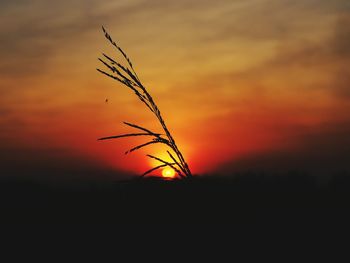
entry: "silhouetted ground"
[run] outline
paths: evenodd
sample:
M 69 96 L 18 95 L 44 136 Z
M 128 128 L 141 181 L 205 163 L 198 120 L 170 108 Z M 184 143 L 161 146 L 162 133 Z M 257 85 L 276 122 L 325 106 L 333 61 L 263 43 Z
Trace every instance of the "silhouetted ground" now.
M 166 181 L 155 178 L 141 179 L 110 183 L 95 183 L 58 186 L 21 180 L 2 180 L 0 186 L 1 222 L 36 223 L 90 223 L 115 224 L 119 222 L 166 224 L 183 223 L 183 224 L 218 223 L 254 223 L 262 226 L 273 225 L 279 225 L 284 226 L 316 224 L 331 226 L 348 222 L 349 200 L 350 175 L 344 173 L 321 179 L 316 177 L 299 174 L 276 176 L 250 174 L 238 175 L 231 177 L 198 177 L 191 180 L 179 181 Z

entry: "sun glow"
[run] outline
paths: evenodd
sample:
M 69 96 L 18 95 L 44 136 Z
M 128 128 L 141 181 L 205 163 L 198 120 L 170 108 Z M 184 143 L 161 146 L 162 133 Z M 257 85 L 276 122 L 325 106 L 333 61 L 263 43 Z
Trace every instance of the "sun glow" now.
M 162 175 L 164 178 L 168 178 L 170 179 L 175 177 L 175 172 L 172 168 L 166 167 L 168 168 L 164 168 L 162 171 Z

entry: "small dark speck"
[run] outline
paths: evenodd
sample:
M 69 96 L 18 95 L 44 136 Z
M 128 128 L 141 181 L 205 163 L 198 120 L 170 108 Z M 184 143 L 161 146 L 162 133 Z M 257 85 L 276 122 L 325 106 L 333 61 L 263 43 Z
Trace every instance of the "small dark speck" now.
M 105 103 L 108 103 L 108 98 L 106 98 L 105 101 Z

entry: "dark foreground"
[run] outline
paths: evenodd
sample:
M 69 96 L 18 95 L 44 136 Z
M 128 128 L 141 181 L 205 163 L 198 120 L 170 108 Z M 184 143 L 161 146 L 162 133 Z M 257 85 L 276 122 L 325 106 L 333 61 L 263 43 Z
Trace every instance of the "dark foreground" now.
M 349 223 L 350 177 L 347 173 L 320 180 L 316 177 L 302 175 L 276 176 L 250 175 L 237 176 L 232 178 L 197 178 L 186 181 L 165 181 L 154 178 L 111 183 L 93 183 L 81 185 L 64 185 L 42 184 L 20 180 L 1 180 L 0 187 L 1 223 L 76 223 L 80 224 L 89 223 L 115 224 L 119 222 L 124 223 L 185 224 L 218 223 L 222 224 L 251 223 L 265 225 L 280 225 L 284 226 L 316 224 L 327 226 Z

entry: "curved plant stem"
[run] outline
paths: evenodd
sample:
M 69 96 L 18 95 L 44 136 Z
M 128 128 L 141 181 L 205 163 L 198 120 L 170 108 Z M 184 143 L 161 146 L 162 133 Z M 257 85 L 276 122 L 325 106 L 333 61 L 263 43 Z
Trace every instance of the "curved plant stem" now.
M 104 27 L 102 27 L 105 37 L 121 54 L 127 62 L 127 66 L 126 67 L 109 56 L 103 53 L 102 54 L 105 60 L 99 57 L 99 61 L 111 72 L 109 73 L 97 68 L 99 72 L 113 79 L 118 81 L 133 91 L 137 96 L 155 116 L 161 125 L 164 132 L 165 138 L 160 133 L 156 133 L 138 125 L 125 122 L 123 123 L 131 127 L 142 131 L 142 133 L 134 133 L 104 137 L 98 140 L 103 140 L 137 136 L 152 136 L 156 137 L 152 141 L 144 143 L 135 147 L 125 153 L 132 152 L 146 146 L 158 143 L 163 143 L 175 153 L 174 157 L 169 150 L 166 151 L 174 163 L 167 162 L 157 157 L 150 155 L 146 155 L 149 157 L 155 159 L 161 163 L 161 164 L 149 170 L 142 175 L 143 176 L 161 167 L 168 166 L 175 170 L 179 177 L 183 178 L 192 176 L 190 169 L 182 153 L 179 149 L 163 118 L 159 109 L 154 100 L 146 88 L 140 80 L 134 69 L 131 61 L 127 55 L 113 40 Z

